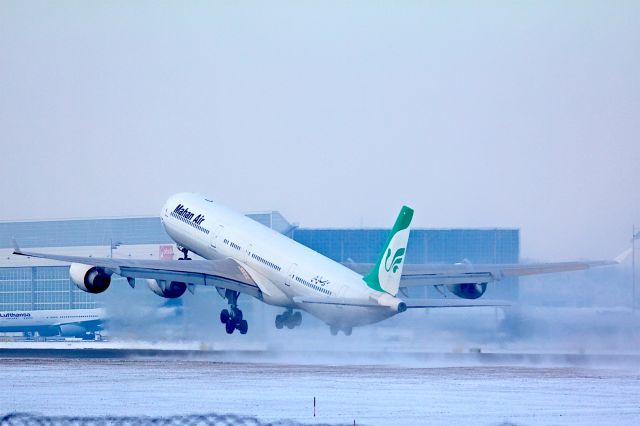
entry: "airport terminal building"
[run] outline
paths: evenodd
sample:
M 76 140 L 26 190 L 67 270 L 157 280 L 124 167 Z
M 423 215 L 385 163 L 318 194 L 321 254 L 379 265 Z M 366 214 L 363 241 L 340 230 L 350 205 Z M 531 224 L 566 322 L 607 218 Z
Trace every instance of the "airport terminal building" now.
M 102 257 L 123 257 L 157 259 L 175 259 L 181 254 L 164 230 L 159 217 L 129 217 L 118 218 L 0 222 L 0 311 L 70 309 L 91 309 L 99 304 L 99 296 L 83 292 L 70 281 L 68 267 L 61 263 L 12 255 L 14 237 L 21 247 L 55 253 Z M 412 229 L 406 263 L 454 263 L 464 261 L 475 263 L 517 263 L 519 259 L 519 231 L 515 229 Z M 246 214 L 251 218 L 282 233 L 332 259 L 340 262 L 375 263 L 388 235 L 389 229 L 312 229 L 293 226 L 277 211 Z M 486 298 L 514 300 L 518 298 L 518 285 L 490 285 Z M 414 288 L 408 295 L 418 297 L 442 297 L 434 288 Z

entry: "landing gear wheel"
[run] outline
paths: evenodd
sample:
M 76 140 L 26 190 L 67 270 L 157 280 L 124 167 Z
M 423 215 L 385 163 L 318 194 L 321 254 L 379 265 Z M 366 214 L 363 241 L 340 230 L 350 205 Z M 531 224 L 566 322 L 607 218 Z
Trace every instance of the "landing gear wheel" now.
M 352 328 L 350 327 L 346 328 L 343 331 L 345 335 L 346 336 L 350 336 L 352 333 Z
M 281 329 L 285 327 L 292 329 L 301 325 L 302 319 L 302 315 L 300 311 L 294 312 L 290 307 L 281 314 L 276 315 L 275 322 L 276 328 Z
M 246 334 L 248 330 L 248 324 L 246 320 L 242 320 L 237 324 L 237 328 L 242 335 Z
M 241 310 L 236 308 L 233 308 L 232 312 L 234 321 L 239 322 L 243 320 L 243 315 Z
M 330 331 L 332 336 L 336 336 L 338 333 L 339 329 L 335 326 L 330 326 Z
M 285 323 L 289 322 L 292 314 L 291 312 L 287 310 L 282 314 L 281 314 L 283 322 Z
M 237 329 L 241 334 L 246 334 L 248 330 L 248 325 L 247 321 L 243 319 L 243 312 L 237 307 L 237 303 L 240 293 L 236 291 L 226 289 L 223 297 L 226 299 L 229 306 L 228 309 L 223 309 L 220 314 L 220 321 L 225 324 L 225 330 L 227 334 L 231 334 Z
M 294 326 L 300 326 L 302 321 L 302 316 L 300 312 L 296 312 L 292 315 L 291 320 L 292 323 L 293 321 Z

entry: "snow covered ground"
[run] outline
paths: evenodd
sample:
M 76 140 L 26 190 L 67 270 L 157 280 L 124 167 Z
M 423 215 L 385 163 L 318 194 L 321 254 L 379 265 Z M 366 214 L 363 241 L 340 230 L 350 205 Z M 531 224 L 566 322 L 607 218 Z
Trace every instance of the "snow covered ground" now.
M 541 425 L 640 424 L 640 368 L 613 369 L 562 367 L 503 367 L 489 366 L 414 368 L 391 366 L 226 363 L 198 360 L 0 359 L 0 414 L 16 411 L 58 415 L 139 415 L 156 416 L 216 412 L 256 416 L 263 421 L 290 419 L 306 423 L 368 424 L 375 425 L 402 424 L 494 424 Z M 317 417 L 313 417 L 313 397 L 317 398 Z

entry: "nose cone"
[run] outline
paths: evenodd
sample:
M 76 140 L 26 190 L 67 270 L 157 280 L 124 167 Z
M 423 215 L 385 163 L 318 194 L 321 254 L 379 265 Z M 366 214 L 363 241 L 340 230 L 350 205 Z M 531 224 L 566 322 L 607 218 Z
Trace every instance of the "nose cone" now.
M 160 215 L 162 221 L 164 221 L 164 219 L 169 213 L 169 208 L 172 203 L 173 196 L 166 200 L 161 210 Z
M 173 194 L 168 198 L 163 207 L 160 215 L 163 223 L 178 206 L 183 205 L 188 205 L 199 198 L 196 194 L 185 192 L 181 193 Z
M 176 208 L 180 204 L 184 204 L 185 200 L 189 198 L 192 194 L 185 192 L 171 195 L 167 200 L 164 205 L 162 209 L 162 216 L 165 212 L 168 214 Z
M 164 224 L 165 220 L 175 208 L 179 205 L 179 201 L 181 194 L 175 194 L 171 196 L 170 196 L 164 204 L 162 208 L 160 216 Z

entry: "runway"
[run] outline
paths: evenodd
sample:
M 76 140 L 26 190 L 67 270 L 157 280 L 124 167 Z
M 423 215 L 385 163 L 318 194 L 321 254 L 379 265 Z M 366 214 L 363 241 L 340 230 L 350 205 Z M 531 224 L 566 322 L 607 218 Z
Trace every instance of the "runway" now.
M 320 364 L 299 362 L 288 364 L 281 362 L 223 362 L 195 357 L 189 359 L 169 357 L 160 359 L 92 358 L 0 358 L 0 376 L 3 391 L 0 395 L 2 414 L 13 411 L 37 412 L 49 415 L 128 415 L 165 416 L 215 412 L 254 416 L 263 421 L 288 419 L 303 423 L 360 424 L 380 425 L 395 424 L 500 424 L 535 425 L 640 424 L 640 370 L 636 367 L 613 368 L 557 366 L 536 367 L 487 365 L 457 366 L 375 365 L 349 365 L 348 353 L 341 363 Z M 316 417 L 313 416 L 313 397 L 317 399 Z

